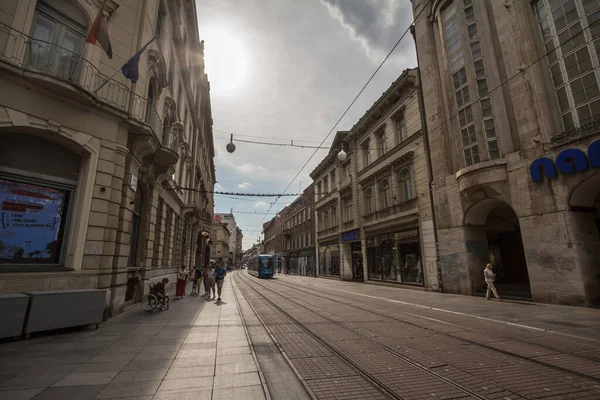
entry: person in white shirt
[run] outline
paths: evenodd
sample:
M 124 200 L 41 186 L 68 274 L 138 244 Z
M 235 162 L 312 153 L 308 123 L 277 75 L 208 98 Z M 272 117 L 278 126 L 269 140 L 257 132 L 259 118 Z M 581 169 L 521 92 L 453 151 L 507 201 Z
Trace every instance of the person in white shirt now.
M 497 300 L 501 301 L 494 284 L 496 274 L 494 274 L 492 264 L 488 263 L 485 268 L 484 271 L 484 276 L 487 286 L 486 296 L 486 300 L 489 300 L 490 290 L 492 291 L 494 295 Z

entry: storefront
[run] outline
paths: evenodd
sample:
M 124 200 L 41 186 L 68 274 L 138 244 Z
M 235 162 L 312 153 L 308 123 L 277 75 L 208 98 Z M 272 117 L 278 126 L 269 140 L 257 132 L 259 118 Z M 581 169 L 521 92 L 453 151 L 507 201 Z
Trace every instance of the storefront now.
M 364 281 L 363 260 L 360 239 L 360 230 L 356 229 L 351 231 L 343 232 L 340 236 L 342 247 L 342 253 L 350 260 L 349 267 L 351 268 L 352 280 L 360 281 Z
M 423 272 L 421 258 L 421 248 L 419 240 L 419 231 L 416 229 L 408 230 L 390 233 L 383 233 L 375 234 L 371 236 L 367 235 L 367 257 L 368 279 L 411 284 L 423 285 Z
M 327 245 L 319 246 L 319 275 L 324 276 L 340 276 L 340 250 L 338 244 L 331 244 Z

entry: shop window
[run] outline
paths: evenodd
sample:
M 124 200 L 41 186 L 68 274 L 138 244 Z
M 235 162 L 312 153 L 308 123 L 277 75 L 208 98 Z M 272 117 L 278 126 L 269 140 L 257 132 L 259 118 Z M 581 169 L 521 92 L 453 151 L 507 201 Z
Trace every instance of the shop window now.
M 51 7 L 43 1 L 38 1 L 31 34 L 32 38 L 29 44 L 28 63 L 31 68 L 67 80 L 77 80 L 80 68 L 76 66 L 79 60 L 79 55 L 81 51 L 89 24 L 86 17 L 73 2 L 62 0 L 54 0 Z
M 387 179 L 385 179 L 380 182 L 379 187 L 379 195 L 380 209 L 385 209 L 389 207 L 390 207 L 391 203 L 390 194 L 390 188 L 389 183 Z
M 16 264 L 20 265 L 33 264 L 57 265 L 63 262 L 65 250 L 65 234 L 73 188 L 68 188 L 55 185 L 26 180 L 0 177 L 0 205 L 2 212 L 0 223 L 2 229 L 0 239 L 0 264 Z
M 409 168 L 403 168 L 398 174 L 399 184 L 399 188 L 400 192 L 399 194 L 401 202 L 407 201 L 413 198 L 411 173 Z
M 418 240 L 418 234 L 414 233 L 407 234 L 400 232 L 395 234 L 390 234 L 367 238 L 367 266 L 369 279 L 417 284 L 423 284 L 423 276 L 422 265 L 420 257 L 420 246 Z

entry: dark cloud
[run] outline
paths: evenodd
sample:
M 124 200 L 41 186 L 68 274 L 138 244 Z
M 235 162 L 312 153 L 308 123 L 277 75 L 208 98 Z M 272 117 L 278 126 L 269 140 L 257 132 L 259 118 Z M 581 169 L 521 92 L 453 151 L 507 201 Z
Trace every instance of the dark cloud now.
M 412 22 L 412 8 L 409 0 L 320 0 L 327 7 L 332 17 L 338 20 L 349 32 L 352 38 L 361 44 L 369 57 L 376 63 L 381 61 Z M 413 40 L 411 35 L 407 34 L 394 53 L 394 59 L 403 62 L 410 62 L 416 59 Z

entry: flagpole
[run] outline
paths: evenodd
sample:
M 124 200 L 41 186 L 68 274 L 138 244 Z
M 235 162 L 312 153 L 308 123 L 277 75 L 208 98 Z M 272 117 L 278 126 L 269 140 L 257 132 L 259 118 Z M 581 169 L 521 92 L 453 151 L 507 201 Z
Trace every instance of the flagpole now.
M 69 80 L 71 80 L 74 73 L 79 62 L 80 62 L 87 43 L 87 38 L 91 29 L 92 25 L 93 27 L 93 21 L 92 23 L 88 29 L 85 40 L 82 46 L 82 48 L 76 62 L 72 68 L 69 76 Z M 98 14 L 100 14 L 104 12 L 104 10 L 107 0 L 103 0 L 100 10 Z
M 124 66 L 130 61 L 128 59 L 127 61 L 122 67 L 117 70 L 104 82 L 96 89 L 94 91 L 95 94 L 109 82 L 113 78 L 117 75 L 119 71 L 121 71 Z M 146 47 L 153 41 L 158 37 L 154 36 L 144 47 Z

